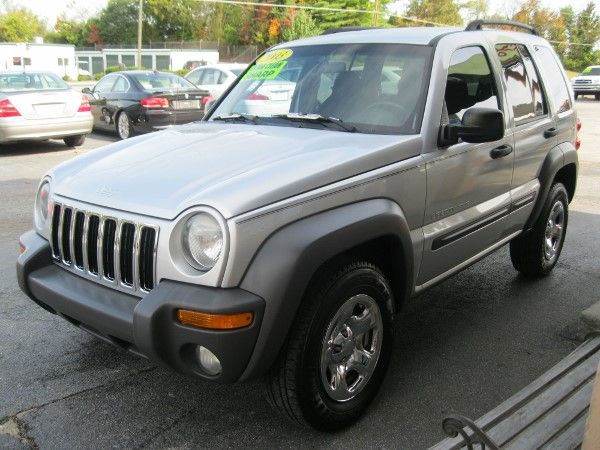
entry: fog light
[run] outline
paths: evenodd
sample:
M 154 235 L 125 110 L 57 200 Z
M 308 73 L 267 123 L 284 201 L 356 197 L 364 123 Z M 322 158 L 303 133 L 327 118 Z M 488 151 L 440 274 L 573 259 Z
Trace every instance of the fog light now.
M 196 346 L 196 357 L 201 368 L 207 374 L 211 376 L 216 376 L 220 374 L 222 370 L 221 364 L 219 360 L 211 351 L 206 348 L 202 346 Z

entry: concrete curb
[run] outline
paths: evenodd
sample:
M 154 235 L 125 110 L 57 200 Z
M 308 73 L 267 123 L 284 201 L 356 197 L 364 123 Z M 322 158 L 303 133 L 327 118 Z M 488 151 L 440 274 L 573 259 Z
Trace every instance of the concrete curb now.
M 591 332 L 596 331 L 600 332 L 600 301 L 592 305 L 586 309 L 581 313 L 581 320 L 587 332 Z

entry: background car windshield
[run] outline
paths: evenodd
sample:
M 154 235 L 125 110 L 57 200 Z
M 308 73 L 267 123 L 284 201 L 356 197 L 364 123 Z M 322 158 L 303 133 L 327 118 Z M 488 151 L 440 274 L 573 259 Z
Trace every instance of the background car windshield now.
M 343 44 L 337 45 L 303 46 L 275 50 L 267 53 L 252 65 L 229 94 L 210 116 L 214 117 L 240 113 L 256 115 L 261 118 L 263 123 L 270 124 L 268 118 L 282 114 L 315 114 L 336 118 L 356 127 L 358 132 L 412 134 L 417 133 L 420 128 L 429 73 L 430 48 L 425 46 L 390 44 Z
M 239 69 L 235 68 L 237 69 L 230 69 L 230 70 L 234 75 L 238 76 L 242 73 L 244 69 Z
M 600 67 L 589 67 L 585 69 L 584 69 L 580 76 L 599 76 L 600 74 Z
M 154 92 L 161 91 L 185 89 L 197 89 L 194 85 L 185 79 L 176 75 L 159 73 L 160 74 L 150 73 L 138 73 L 131 76 L 141 85 L 144 90 Z
M 50 73 L 22 73 L 18 74 L 0 74 L 0 92 L 32 91 L 41 90 L 66 90 L 70 89 L 66 83 L 55 75 Z

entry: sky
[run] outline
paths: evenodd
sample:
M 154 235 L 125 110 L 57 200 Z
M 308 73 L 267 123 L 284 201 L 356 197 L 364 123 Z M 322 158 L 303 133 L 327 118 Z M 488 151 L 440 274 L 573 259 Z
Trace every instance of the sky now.
M 47 24 L 52 28 L 57 16 L 65 11 L 69 17 L 76 18 L 86 18 L 97 12 L 106 5 L 107 0 L 8 0 L 13 5 L 26 7 L 30 9 L 35 13 L 46 20 Z M 488 0 L 490 10 L 499 14 L 510 15 L 514 12 L 521 1 L 519 0 Z M 571 5 L 577 12 L 585 7 L 590 0 L 542 0 L 543 5 L 557 10 L 565 6 Z M 390 10 L 397 12 L 401 12 L 409 0 L 399 0 L 392 4 Z

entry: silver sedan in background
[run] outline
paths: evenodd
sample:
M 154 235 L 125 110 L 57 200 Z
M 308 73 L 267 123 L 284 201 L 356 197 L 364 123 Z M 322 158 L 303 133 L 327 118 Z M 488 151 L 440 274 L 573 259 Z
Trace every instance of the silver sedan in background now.
M 63 139 L 67 146 L 79 146 L 84 143 L 86 135 L 91 132 L 93 121 L 89 101 L 86 97 L 70 88 L 64 81 L 52 73 L 44 72 L 0 72 L 0 144 L 13 141 L 30 140 Z

